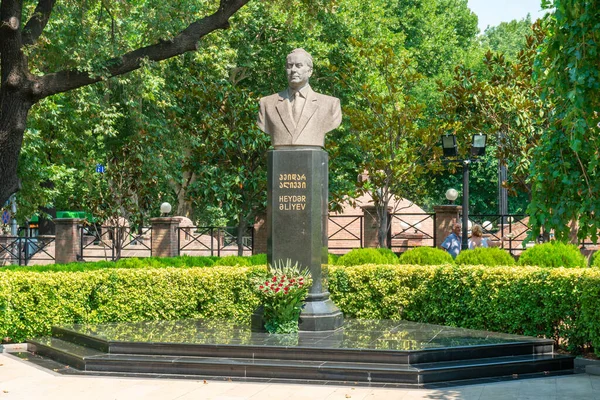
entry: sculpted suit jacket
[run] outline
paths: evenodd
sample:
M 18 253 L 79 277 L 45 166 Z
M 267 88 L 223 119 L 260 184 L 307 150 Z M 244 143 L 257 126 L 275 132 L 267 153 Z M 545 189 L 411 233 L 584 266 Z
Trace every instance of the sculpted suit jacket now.
M 306 93 L 306 100 L 297 125 L 295 125 L 290 110 L 287 90 L 260 99 L 260 110 L 257 123 L 260 129 L 270 135 L 273 147 L 290 145 L 299 146 L 317 146 L 324 147 L 325 134 L 339 126 L 342 118 L 340 103 L 338 98 L 316 93 L 309 87 Z

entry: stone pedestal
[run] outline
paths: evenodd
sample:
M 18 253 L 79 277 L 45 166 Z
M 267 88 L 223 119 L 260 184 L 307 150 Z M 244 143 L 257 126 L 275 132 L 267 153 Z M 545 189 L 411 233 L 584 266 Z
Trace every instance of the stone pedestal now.
M 460 215 L 462 211 L 462 207 L 458 205 L 444 205 L 440 206 L 434 206 L 435 218 L 435 247 L 441 248 L 441 244 L 444 240 L 452 231 L 452 225 L 455 223 L 461 223 L 460 219 Z
M 274 265 L 288 260 L 310 270 L 313 282 L 300 318 L 300 330 L 309 331 L 335 330 L 343 324 L 343 315 L 330 299 L 327 287 L 327 226 L 328 204 L 328 154 L 319 147 L 303 147 L 295 146 L 288 149 L 270 150 L 268 154 L 267 233 L 267 256 L 269 264 Z M 257 310 L 253 317 L 253 328 L 258 328 L 262 326 L 261 310 Z
M 151 218 L 150 221 L 152 227 L 151 254 L 154 257 L 175 257 L 179 255 L 179 229 L 180 219 L 176 217 L 160 217 L 158 218 Z
M 55 239 L 55 264 L 64 264 L 79 261 L 81 244 L 80 237 L 81 232 L 80 225 L 83 220 L 78 218 L 58 218 L 53 220 L 56 232 Z

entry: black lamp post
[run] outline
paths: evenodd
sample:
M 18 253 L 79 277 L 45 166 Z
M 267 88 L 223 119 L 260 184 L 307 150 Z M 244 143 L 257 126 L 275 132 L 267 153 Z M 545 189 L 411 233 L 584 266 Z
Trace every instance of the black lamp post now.
M 485 154 L 487 135 L 479 133 L 473 135 L 472 138 L 470 157 L 462 159 L 458 158 L 458 153 L 456 139 L 454 134 L 447 133 L 441 136 L 443 155 L 447 162 L 455 162 L 462 163 L 463 169 L 463 187 L 462 210 L 462 227 L 461 250 L 468 250 L 468 234 L 469 208 L 469 168 L 471 163 L 479 161 L 476 158 Z M 456 157 L 456 159 L 448 159 L 451 157 Z

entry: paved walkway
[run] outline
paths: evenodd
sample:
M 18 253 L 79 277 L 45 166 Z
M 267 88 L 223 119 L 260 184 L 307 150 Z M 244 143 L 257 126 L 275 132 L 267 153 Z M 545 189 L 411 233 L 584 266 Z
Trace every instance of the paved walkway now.
M 584 374 L 540 378 L 430 390 L 374 388 L 365 387 L 234 382 L 229 381 L 128 378 L 63 375 L 36 366 L 7 353 L 1 353 L 0 358 L 0 400 L 15 400 L 19 399 L 36 400 L 184 400 L 212 399 L 217 400 L 276 400 L 280 399 L 333 400 L 339 399 L 366 400 L 416 400 L 420 399 L 441 400 L 512 400 L 600 400 L 600 376 Z

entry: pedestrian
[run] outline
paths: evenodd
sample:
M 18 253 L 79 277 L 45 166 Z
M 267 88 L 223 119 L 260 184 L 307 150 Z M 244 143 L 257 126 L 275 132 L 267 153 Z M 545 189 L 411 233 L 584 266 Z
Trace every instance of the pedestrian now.
M 472 229 L 472 233 L 471 237 L 468 242 L 468 247 L 469 249 L 473 249 L 478 247 L 482 247 L 486 248 L 490 246 L 489 245 L 487 239 L 483 237 L 483 231 L 481 226 L 477 224 L 475 225 L 474 225 Z
M 454 259 L 460 253 L 461 247 L 461 228 L 462 230 L 461 224 L 457 223 L 453 223 L 452 233 L 446 237 L 444 241 L 442 242 L 441 247 L 444 248 Z

